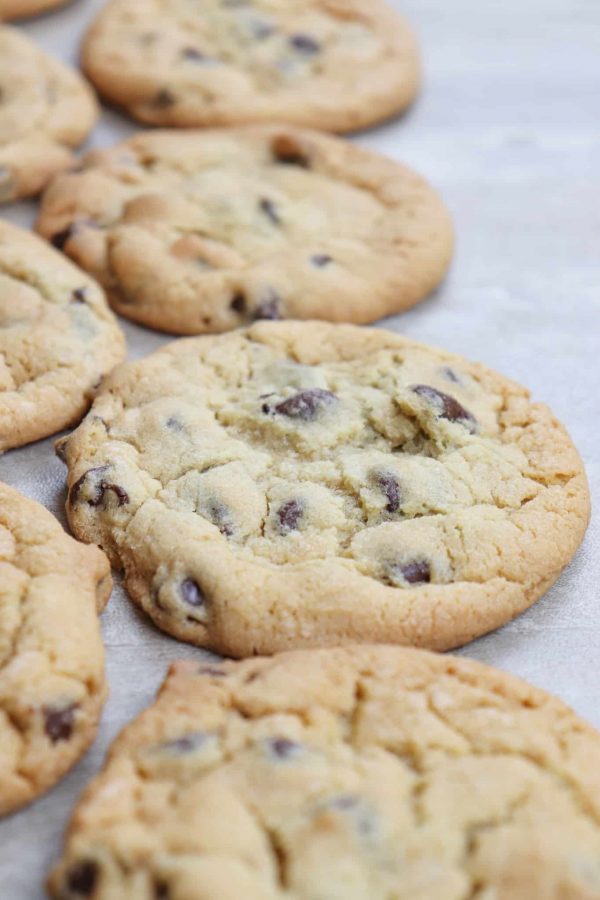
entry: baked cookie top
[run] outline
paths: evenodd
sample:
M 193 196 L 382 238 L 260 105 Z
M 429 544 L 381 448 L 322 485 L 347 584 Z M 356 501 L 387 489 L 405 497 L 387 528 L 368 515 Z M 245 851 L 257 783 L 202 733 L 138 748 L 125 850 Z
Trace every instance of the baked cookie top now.
M 159 125 L 200 126 L 282 121 L 329 131 L 351 131 L 379 121 L 406 109 L 417 92 L 420 74 L 415 40 L 405 21 L 382 0 L 207 0 L 192 6 L 185 0 L 112 0 L 103 8 L 88 34 L 83 47 L 83 65 L 90 78 L 107 98 L 122 106 L 141 121 Z
M 52 895 L 62 900 L 123 898 L 189 900 L 340 900 L 434 900 L 598 900 L 600 893 L 600 736 L 556 699 L 511 676 L 470 661 L 408 649 L 366 646 L 290 653 L 273 658 L 215 665 L 189 662 L 174 665 L 155 703 L 126 728 L 113 746 L 103 772 L 91 784 L 75 810 L 63 857 L 50 881 Z
M 17 19 L 36 15 L 64 4 L 67 0 L 0 0 L 0 20 Z
M 123 366 L 107 379 L 82 425 L 59 448 L 69 467 L 68 516 L 76 536 L 103 546 L 115 564 L 124 567 L 128 592 L 161 628 L 181 638 L 229 655 L 243 656 L 299 646 L 367 641 L 414 644 L 439 649 L 457 646 L 506 622 L 537 599 L 559 574 L 581 541 L 588 520 L 589 498 L 582 464 L 565 431 L 545 406 L 531 402 L 526 391 L 484 367 L 386 331 L 312 322 L 308 323 L 263 323 L 223 336 L 181 340 L 136 363 Z
M 68 167 L 72 161 L 71 148 L 79 144 L 89 133 L 97 116 L 97 105 L 91 89 L 79 74 L 47 55 L 19 31 L 0 24 L 0 203 L 34 195 L 40 191 L 56 173 Z
M 78 760 L 93 739 L 105 694 L 104 657 L 98 617 L 110 595 L 111 583 L 109 563 L 98 548 L 81 545 L 66 534 L 54 517 L 43 507 L 0 482 L 0 816 L 13 811 L 49 788 Z
M 102 377 L 123 359 L 125 351 L 124 338 L 99 286 L 63 256 L 35 235 L 0 221 L 0 452 L 47 436 L 75 423 L 85 412 Z
M 183 133 L 170 131 L 143 133 L 113 148 L 87 154 L 82 170 L 60 176 L 44 195 L 38 229 L 102 282 L 114 307 L 123 315 L 153 327 L 177 333 L 221 332 L 257 319 L 318 318 L 365 323 L 399 311 L 425 297 L 443 278 L 452 251 L 452 231 L 449 217 L 438 195 L 421 177 L 400 164 L 336 138 L 282 126 L 256 127 Z

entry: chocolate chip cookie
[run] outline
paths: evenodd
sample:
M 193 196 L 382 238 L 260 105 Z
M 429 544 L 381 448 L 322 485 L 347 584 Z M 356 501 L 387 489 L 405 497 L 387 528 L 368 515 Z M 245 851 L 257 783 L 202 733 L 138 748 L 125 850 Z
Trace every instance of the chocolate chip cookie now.
M 590 508 L 583 464 L 564 429 L 545 406 L 530 401 L 527 391 L 484 367 L 386 331 L 312 322 L 308 323 L 260 323 L 228 335 L 181 340 L 136 363 L 123 366 L 107 379 L 84 422 L 59 448 L 69 467 L 68 516 L 76 536 L 100 544 L 123 571 L 130 595 L 162 629 L 182 639 L 235 657 L 301 646 L 373 641 L 414 644 L 436 649 L 455 647 L 504 623 L 535 601 L 555 580 L 582 540 Z
M 64 4 L 67 0 L 0 0 L 0 20 L 18 19 L 27 17 L 37 15 Z
M 62 63 L 48 56 L 23 34 L 14 29 L 0 25 L 0 204 L 37 194 L 55 174 L 67 168 L 73 160 L 71 149 L 83 141 L 91 129 L 97 116 L 97 105 L 91 90 L 81 77 Z
M 470 661 L 403 648 L 363 647 L 292 652 L 274 658 L 216 665 L 187 662 L 174 665 L 154 705 L 124 730 L 111 750 L 104 770 L 91 784 L 75 810 L 63 857 L 50 879 L 51 895 L 60 900 L 135 898 L 139 900 L 317 900 L 475 900 L 599 900 L 600 889 L 600 735 L 555 698 L 511 676 Z
M 83 49 L 84 69 L 102 94 L 143 122 L 187 127 L 281 121 L 331 131 L 350 131 L 381 121 L 407 108 L 418 90 L 420 68 L 416 42 L 406 22 L 381 0 L 208 0 L 192 5 L 183 0 L 112 0 L 102 10 L 88 34 Z
M 79 759 L 93 740 L 105 696 L 104 659 L 98 616 L 111 594 L 110 569 L 106 557 L 95 547 L 82 546 L 66 534 L 51 514 L 43 507 L 0 482 L 0 816 L 13 811 L 48 789 Z
M 0 221 L 0 452 L 47 436 L 75 423 L 85 412 L 102 377 L 123 359 L 125 351 L 124 338 L 99 286 L 63 256 L 34 235 Z
M 421 177 L 397 163 L 336 138 L 276 125 L 202 132 L 153 132 L 141 134 L 111 149 L 93 152 L 85 158 L 82 171 L 60 176 L 44 195 L 38 229 L 103 283 L 113 306 L 124 316 L 161 330 L 184 334 L 225 331 L 257 319 L 316 318 L 364 323 L 395 313 L 419 301 L 437 285 L 446 271 L 452 248 L 452 228 L 441 199 Z

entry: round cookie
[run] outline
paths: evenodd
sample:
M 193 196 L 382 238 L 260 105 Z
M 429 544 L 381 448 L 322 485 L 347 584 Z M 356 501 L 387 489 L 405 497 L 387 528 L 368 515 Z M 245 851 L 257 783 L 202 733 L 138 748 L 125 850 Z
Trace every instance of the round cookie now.
M 69 467 L 68 518 L 77 537 L 102 545 L 115 565 L 124 568 L 127 591 L 160 628 L 180 638 L 234 657 L 297 647 L 366 641 L 410 644 L 437 649 L 456 647 L 508 621 L 535 601 L 558 576 L 580 543 L 589 517 L 589 495 L 581 460 L 562 426 L 544 405 L 531 402 L 526 390 L 481 366 L 386 331 L 312 322 L 308 323 L 262 323 L 224 336 L 179 340 L 139 362 L 120 367 L 104 384 L 86 420 L 59 448 Z
M 416 96 L 420 78 L 420 65 L 416 42 L 406 22 L 382 0 L 208 0 L 192 8 L 185 0 L 112 0 L 101 11 L 83 43 L 83 63 L 85 71 L 103 95 L 143 122 L 159 125 L 192 126 L 232 125 L 259 122 L 283 122 L 330 131 L 345 132 L 365 127 L 403 111 Z
M 599 900 L 600 888 L 600 735 L 557 699 L 513 677 L 473 662 L 405 648 L 364 647 L 288 653 L 274 658 L 216 665 L 187 662 L 174 665 L 155 703 L 126 728 L 111 749 L 104 769 L 88 788 L 75 810 L 62 858 L 50 880 L 51 895 L 60 900 L 118 900 L 122 898 L 184 900 L 390 900 Z
M 99 286 L 63 256 L 34 235 L 0 221 L 0 452 L 50 435 L 76 422 L 88 408 L 95 390 L 105 374 L 124 358 L 125 350 L 124 338 Z
M 37 15 L 63 5 L 68 0 L 0 0 L 0 20 L 18 19 Z
M 124 316 L 165 331 L 188 334 L 225 331 L 257 319 L 316 318 L 362 323 L 373 321 L 413 305 L 437 286 L 447 269 L 452 249 L 452 226 L 441 199 L 421 177 L 397 163 L 333 137 L 278 125 L 199 132 L 153 132 L 141 134 L 111 149 L 92 152 L 84 159 L 83 170 L 58 177 L 44 196 L 37 229 L 101 281 L 114 307 Z
M 80 758 L 94 738 L 105 696 L 104 655 L 98 618 L 112 591 L 108 561 L 98 548 L 81 545 L 65 533 L 55 518 L 43 507 L 0 482 L 0 815 L 5 815 L 26 804 L 57 782 Z
M 71 149 L 83 141 L 91 129 L 97 116 L 97 105 L 91 90 L 81 77 L 62 63 L 48 56 L 24 35 L 14 29 L 0 25 L 0 204 L 37 194 L 55 174 L 67 168 L 73 160 Z

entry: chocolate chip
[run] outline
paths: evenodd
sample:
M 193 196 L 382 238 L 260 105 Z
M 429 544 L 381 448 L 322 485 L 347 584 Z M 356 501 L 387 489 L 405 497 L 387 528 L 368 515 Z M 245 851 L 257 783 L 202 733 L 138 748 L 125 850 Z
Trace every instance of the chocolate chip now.
M 277 515 L 280 525 L 280 530 L 285 533 L 292 531 L 297 529 L 299 521 L 303 515 L 304 510 L 302 502 L 294 499 L 292 499 L 283 504 L 277 511 Z
M 200 62 L 206 61 L 207 57 L 203 52 L 198 49 L 194 47 L 189 46 L 183 48 L 180 52 L 180 56 L 185 59 L 189 61 Z
M 96 886 L 99 872 L 97 863 L 90 860 L 81 860 L 73 865 L 67 872 L 66 882 L 69 893 L 87 897 L 92 895 Z
M 272 407 L 268 404 L 263 404 L 263 411 L 305 421 L 314 420 L 321 411 L 337 402 L 336 395 L 326 390 L 316 388 L 300 392 Z
M 282 222 L 274 202 L 267 198 L 261 198 L 259 202 L 259 206 L 261 210 L 272 223 L 279 226 Z
M 167 109 L 176 104 L 176 97 L 169 89 L 163 88 L 158 91 L 152 102 L 152 106 L 157 109 Z
M 210 505 L 209 512 L 209 516 L 212 523 L 218 527 L 220 532 L 226 536 L 231 536 L 234 531 L 230 511 L 223 503 L 215 502 Z
M 381 489 L 385 495 L 388 501 L 385 508 L 389 513 L 397 512 L 400 507 L 401 501 L 401 494 L 398 482 L 394 476 L 388 473 L 383 472 L 377 474 L 377 481 Z
M 310 161 L 308 155 L 294 138 L 286 135 L 279 135 L 272 143 L 272 153 L 276 160 L 284 164 L 298 166 L 304 168 L 310 168 Z
M 74 234 L 76 229 L 75 223 L 72 223 L 61 231 L 54 234 L 50 239 L 50 243 L 56 248 L 62 251 Z
M 270 752 L 279 759 L 286 760 L 290 759 L 298 755 L 302 751 L 302 746 L 296 742 L 288 739 L 280 737 L 278 738 L 269 739 L 267 742 Z
M 282 319 L 281 310 L 281 298 L 275 289 L 270 288 L 264 293 L 262 301 L 253 309 L 253 316 L 254 320 L 271 320 L 273 321 Z
M 184 432 L 185 428 L 182 422 L 174 416 L 170 416 L 166 421 L 165 424 L 167 428 L 176 433 Z
M 237 292 L 233 297 L 230 302 L 230 308 L 235 312 L 239 314 L 243 314 L 246 310 L 246 300 L 245 295 L 241 292 Z
M 87 288 L 83 287 L 84 288 L 78 288 L 72 291 L 71 298 L 72 302 L 82 303 L 86 303 Z
M 332 261 L 332 257 L 326 254 L 318 254 L 311 256 L 310 260 L 313 265 L 318 268 L 323 268 L 329 265 Z
M 76 708 L 76 704 L 71 704 L 65 707 L 56 707 L 48 706 L 44 707 L 43 711 L 45 722 L 45 731 L 51 742 L 55 744 L 59 742 L 68 740 L 72 735 L 74 724 L 74 713 Z
M 154 896 L 155 900 L 169 900 L 170 894 L 170 889 L 167 883 L 163 881 L 157 881 L 154 885 Z
M 289 41 L 292 47 L 296 50 L 307 56 L 312 56 L 320 51 L 320 45 L 316 39 L 306 34 L 298 33 L 290 37 Z
M 454 383 L 460 383 L 460 379 L 453 370 L 449 367 L 444 367 L 442 371 L 443 376 Z
M 424 560 L 416 560 L 412 562 L 401 566 L 400 565 L 399 569 L 404 579 L 410 584 L 430 583 L 431 579 L 431 570 L 428 562 Z
M 190 578 L 186 578 L 181 583 L 180 588 L 180 592 L 184 602 L 193 607 L 199 607 L 204 605 L 205 601 L 204 595 L 197 582 Z
M 115 495 L 119 507 L 124 505 L 129 502 L 129 496 L 126 490 L 117 484 L 101 479 L 94 487 L 94 494 L 87 502 L 89 506 L 96 507 L 100 506 L 104 500 L 107 492 L 111 492 Z M 69 493 L 69 502 L 73 503 L 77 501 L 84 483 L 90 475 L 104 472 L 109 470 L 110 466 L 106 465 L 91 469 L 82 475 L 73 485 Z
M 439 416 L 452 422 L 458 422 L 473 430 L 476 428 L 476 421 L 472 414 L 468 411 L 453 397 L 427 385 L 417 385 L 412 387 L 413 392 L 429 401 L 438 411 Z
M 207 740 L 210 736 L 205 732 L 193 732 L 176 739 L 160 744 L 159 749 L 167 751 L 177 755 L 185 755 L 193 752 L 199 749 Z
M 66 464 L 66 454 L 68 443 L 68 438 L 62 438 L 56 442 L 55 447 L 55 453 L 60 461 Z

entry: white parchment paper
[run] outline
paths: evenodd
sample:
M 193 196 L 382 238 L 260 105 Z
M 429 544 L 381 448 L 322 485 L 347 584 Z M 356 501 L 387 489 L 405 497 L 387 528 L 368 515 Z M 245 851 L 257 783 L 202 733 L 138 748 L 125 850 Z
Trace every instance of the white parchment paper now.
M 436 295 L 405 315 L 387 321 L 385 326 L 482 361 L 529 387 L 536 398 L 545 400 L 567 425 L 584 458 L 595 496 L 600 492 L 600 134 L 598 116 L 600 5 L 586 0 L 509 0 L 499 4 L 466 0 L 392 0 L 410 19 L 421 36 L 427 73 L 423 96 L 407 117 L 353 139 L 417 167 L 441 190 L 454 215 L 458 237 L 456 260 L 446 284 Z M 0 823 L 0 899 L 5 900 L 42 900 L 44 875 L 59 851 L 61 835 L 76 797 L 101 764 L 107 746 L 119 729 L 149 703 L 171 659 L 202 656 L 200 651 L 162 635 L 132 607 L 117 584 L 103 620 L 111 694 L 94 747 L 74 771 L 40 801 Z M 593 521 L 586 540 L 570 568 L 540 602 L 510 625 L 466 647 L 462 653 L 520 675 L 560 696 L 599 728 L 600 636 L 598 529 Z M 63 521 L 64 471 L 48 440 L 0 456 L 0 478 L 47 506 Z M 76 0 L 70 6 L 19 26 L 53 54 L 74 63 L 80 36 L 102 0 Z M 136 127 L 116 112 L 106 111 L 90 142 L 100 147 L 133 133 Z M 146 355 L 169 339 L 122 320 L 132 358 Z M 0 215 L 25 226 L 33 222 L 34 203 L 1 208 Z

